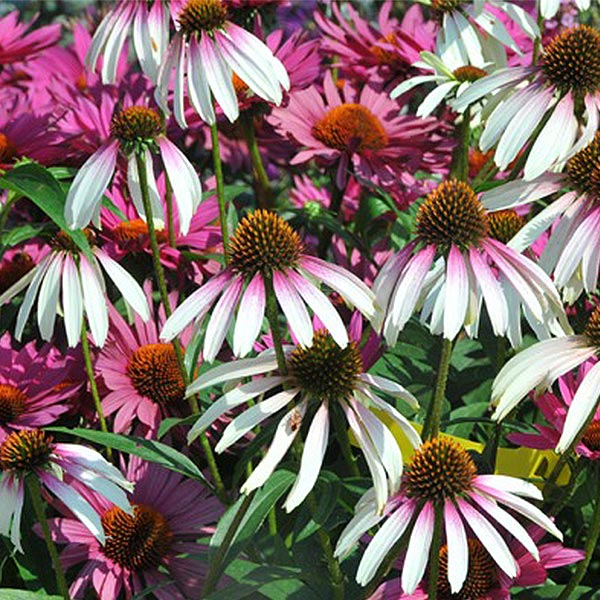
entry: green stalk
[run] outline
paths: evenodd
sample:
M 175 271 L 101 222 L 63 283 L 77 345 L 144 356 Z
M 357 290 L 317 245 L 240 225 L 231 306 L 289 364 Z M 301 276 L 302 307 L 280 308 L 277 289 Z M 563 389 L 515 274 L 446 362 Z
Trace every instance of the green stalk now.
M 325 259 L 332 241 L 333 235 L 334 232 L 329 228 L 323 227 L 321 239 L 320 238 L 317 250 L 317 254 L 320 258 Z M 334 186 L 329 211 L 333 216 L 335 218 L 339 218 L 339 215 L 346 188 L 339 189 L 336 184 Z
M 109 432 L 103 410 L 97 384 L 95 378 L 85 322 L 86 321 L 82 319 L 81 340 L 83 357 L 84 357 L 85 370 L 90 386 L 91 393 L 93 398 L 96 411 L 100 424 L 101 431 L 105 433 Z M 107 446 L 106 451 L 107 456 L 112 462 L 112 449 Z
M 229 260 L 229 234 L 227 222 L 227 209 L 224 188 L 224 182 L 218 135 L 218 130 L 216 122 L 211 125 L 211 132 L 212 152 L 215 177 L 219 210 L 219 216 L 225 259 L 227 264 Z
M 152 208 L 150 200 L 145 161 L 145 154 L 136 153 L 136 162 L 139 176 L 142 199 L 148 228 L 154 271 L 161 299 L 167 318 L 171 316 L 172 312 L 170 306 L 164 270 L 160 258 L 160 251 L 153 221 Z M 200 438 L 203 451 L 220 500 L 227 504 L 230 502 L 211 447 L 207 437 L 203 435 Z M 179 340 L 175 338 L 172 343 L 176 356 L 179 371 L 186 387 L 190 384 L 184 361 L 183 351 Z M 190 396 L 188 400 L 192 415 L 200 412 L 198 402 L 195 396 Z
M 429 439 L 434 438 L 439 434 L 439 430 L 443 405 L 449 370 L 452 348 L 452 341 L 443 337 L 436 386 L 433 399 L 429 407 L 428 412 L 422 433 L 422 439 L 425 441 Z
M 332 418 L 336 436 L 346 463 L 348 467 L 350 474 L 355 477 L 360 477 L 361 474 L 357 463 L 352 451 L 347 429 L 344 425 L 344 420 L 335 417 Z
M 247 111 L 242 113 L 240 118 L 252 164 L 253 172 L 253 177 L 255 184 L 255 190 L 258 206 L 260 208 L 269 208 L 273 206 L 273 192 L 259 149 L 256 137 L 254 123 L 252 115 Z
M 173 191 L 172 186 L 170 180 L 168 176 L 166 176 L 166 196 L 167 218 L 168 245 L 173 248 L 177 247 L 176 246 L 176 237 L 174 224 L 173 211 Z
M 470 137 L 470 110 L 468 107 L 463 114 L 461 122 L 456 129 L 456 135 L 458 142 L 453 154 L 449 177 L 455 179 L 466 182 L 468 180 L 469 164 L 468 156 Z
M 251 504 L 253 497 L 253 493 L 248 493 L 244 498 L 238 510 L 233 518 L 221 544 L 217 548 L 210 562 L 210 567 L 204 583 L 200 598 L 205 598 L 214 590 L 219 580 L 223 570 L 222 565 L 236 533 L 241 523 Z
M 65 575 L 60 562 L 58 552 L 52 538 L 47 521 L 44 501 L 42 500 L 40 485 L 36 476 L 31 473 L 26 479 L 36 519 L 40 525 L 55 575 L 57 587 L 60 594 L 64 600 L 70 600 L 69 590 Z
M 592 559 L 600 536 L 600 474 L 596 468 L 597 490 L 595 497 L 595 505 L 591 523 L 589 528 L 585 550 L 586 554 L 585 559 L 578 563 L 574 574 L 560 595 L 558 600 L 566 600 L 573 598 L 572 594 L 579 584 L 585 575 Z
M 441 547 L 443 524 L 443 504 L 436 504 L 434 509 L 435 515 L 434 528 L 429 560 L 430 567 L 428 577 L 428 596 L 429 600 L 437 600 L 438 575 L 439 569 L 439 555 Z
M 279 323 L 276 297 L 273 286 L 272 274 L 264 276 L 266 296 L 266 303 L 265 312 L 272 333 L 274 349 L 275 351 L 279 370 L 281 375 L 287 375 L 287 363 L 283 349 L 281 333 L 279 327 Z

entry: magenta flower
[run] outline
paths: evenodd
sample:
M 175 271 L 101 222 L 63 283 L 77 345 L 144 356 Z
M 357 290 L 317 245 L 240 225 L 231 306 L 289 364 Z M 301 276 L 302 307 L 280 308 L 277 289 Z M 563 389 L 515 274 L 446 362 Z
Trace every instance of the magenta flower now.
M 186 127 L 184 100 L 186 96 L 202 120 L 210 124 L 216 122 L 213 97 L 230 121 L 234 122 L 239 116 L 238 101 L 233 83 L 234 74 L 257 95 L 270 102 L 280 104 L 282 100 L 282 87 L 287 90 L 290 84 L 288 75 L 284 67 L 267 46 L 252 34 L 229 20 L 227 3 L 222 0 L 172 0 L 170 7 L 173 20 L 178 24 L 177 30 L 170 43 L 158 75 L 156 100 L 164 111 L 168 112 L 168 98 L 173 69 L 176 73 L 173 94 L 173 111 L 177 121 L 182 128 Z
M 68 400 L 72 397 L 80 385 L 63 385 L 68 376 L 73 359 L 61 355 L 59 351 L 50 344 L 46 344 L 37 349 L 34 341 L 25 345 L 19 350 L 14 349 L 10 334 L 6 332 L 0 339 L 0 443 L 13 431 L 40 427 L 52 423 L 69 410 Z
M 480 142 L 481 150 L 486 151 L 496 146 L 494 159 L 500 170 L 505 170 L 530 140 L 540 124 L 544 124 L 531 146 L 524 168 L 524 178 L 529 181 L 540 175 L 554 164 L 565 160 L 590 143 L 596 133 L 600 116 L 600 69 L 597 62 L 600 51 L 600 32 L 590 27 L 583 25 L 566 30 L 555 37 L 544 47 L 541 59 L 537 65 L 502 69 L 477 81 L 455 100 L 453 107 L 461 113 L 471 104 L 493 93 L 494 108 L 487 120 Z M 580 135 L 578 116 L 580 103 L 584 108 L 585 128 Z
M 254 399 L 260 398 L 230 422 L 215 448 L 217 452 L 222 452 L 261 423 L 284 410 L 269 449 L 240 490 L 248 493 L 264 484 L 288 451 L 306 419 L 312 418 L 306 437 L 298 476 L 284 504 L 288 513 L 300 505 L 316 483 L 327 450 L 331 419 L 345 419 L 364 455 L 374 483 L 377 506 L 382 509 L 389 495 L 398 490 L 402 473 L 402 454 L 389 428 L 380 417 L 381 412 L 404 432 L 413 447 L 420 445 L 420 436 L 400 412 L 379 397 L 382 392 L 401 399 L 414 408 L 418 408 L 418 402 L 403 386 L 386 378 L 370 375 L 363 370 L 362 357 L 354 340 L 341 349 L 326 332 L 321 330 L 315 333 L 312 347 L 299 346 L 286 348 L 287 373 L 279 372 L 274 351 L 270 348 L 254 358 L 235 361 L 219 366 L 203 374 L 187 388 L 187 396 L 222 382 L 240 382 L 243 378 L 264 375 L 229 389 L 206 410 L 187 435 L 191 442 L 223 414 Z M 284 391 L 275 391 L 282 386 Z
M 507 336 L 513 346 L 521 345 L 521 303 L 528 321 L 540 337 L 548 337 L 552 331 L 571 331 L 559 295 L 547 274 L 531 260 L 519 254 L 501 241 L 507 227 L 511 229 L 514 219 L 496 222 L 488 216 L 476 194 L 466 183 L 450 180 L 439 185 L 419 207 L 416 223 L 416 239 L 388 260 L 378 275 L 374 285 L 377 300 L 387 311 L 383 332 L 389 345 L 394 345 L 400 332 L 416 310 L 422 307 L 421 320 L 430 323 L 430 330 L 452 341 L 464 327 L 470 336 L 477 336 L 481 306 L 484 302 L 495 334 L 499 336 Z M 442 257 L 433 265 L 437 254 Z
M 142 200 L 141 181 L 137 163 L 138 154 L 144 157 L 150 200 L 154 217 L 165 221 L 153 168 L 152 152 L 159 152 L 163 166 L 172 186 L 182 232 L 187 234 L 192 217 L 202 198 L 200 182 L 194 168 L 182 152 L 167 138 L 163 120 L 156 111 L 145 106 L 130 106 L 112 116 L 111 127 L 111 136 L 85 163 L 77 173 L 67 195 L 65 210 L 65 218 L 70 228 L 81 228 L 87 226 L 91 220 L 98 221 L 101 200 L 115 173 L 119 149 L 127 159 L 127 179 L 129 191 L 140 216 L 145 217 Z
M 39 429 L 26 429 L 10 433 L 0 445 L 0 524 L 0 534 L 9 536 L 14 546 L 22 552 L 20 541 L 20 526 L 24 500 L 25 477 L 36 476 L 44 489 L 63 503 L 82 524 L 82 529 L 88 532 L 102 543 L 106 541 L 99 514 L 86 499 L 91 489 L 127 513 L 131 513 L 132 509 L 124 490 L 133 490 L 133 485 L 123 477 L 119 471 L 94 450 L 75 444 L 55 443 L 52 436 Z
M 49 523 L 55 542 L 66 545 L 60 556 L 64 569 L 84 563 L 70 587 L 72 597 L 79 600 L 85 597 L 91 586 L 101 600 L 117 600 L 123 591 L 127 598 L 152 588 L 153 595 L 160 600 L 182 600 L 199 597 L 202 582 L 207 570 L 206 560 L 199 560 L 198 554 L 207 550 L 207 546 L 197 542 L 198 538 L 208 537 L 222 512 L 221 504 L 196 481 L 184 480 L 182 476 L 151 463 L 145 463 L 131 456 L 125 477 L 136 485 L 131 497 L 133 511 L 129 514 L 98 494 L 90 495 L 90 502 L 100 516 L 103 533 L 107 539 L 104 546 L 77 521 L 69 517 L 51 519 Z
M 61 24 L 54 24 L 41 27 L 29 33 L 25 33 L 33 25 L 33 21 L 29 23 L 18 23 L 19 11 L 15 10 L 0 19 L 0 65 L 5 65 L 22 62 L 38 54 L 44 50 L 58 43 L 61 33 Z
M 109 307 L 110 325 L 107 341 L 97 358 L 96 369 L 108 390 L 101 401 L 105 416 L 115 415 L 113 429 L 117 432 L 129 432 L 134 423 L 141 422 L 150 434 L 155 435 L 162 419 L 167 416 L 183 416 L 185 385 L 179 369 L 174 347 L 171 343 L 160 343 L 158 336 L 158 330 L 165 322 L 164 308 L 160 309 L 157 323 L 153 318 L 144 323 L 140 318 L 136 318 L 131 328 L 114 308 Z M 184 346 L 189 342 L 191 331 L 186 331 L 181 339 Z M 146 292 L 150 306 L 152 302 L 151 287 L 147 284 Z
M 0 263 L 0 294 L 2 294 L 29 272 L 47 255 L 50 250 L 46 244 L 39 241 L 31 240 L 28 242 L 9 249 L 3 254 Z
M 580 365 L 577 374 L 570 372 L 558 378 L 557 382 L 559 393 L 555 394 L 551 391 L 532 398 L 549 425 L 534 424 L 538 434 L 512 433 L 507 436 L 510 441 L 519 445 L 539 449 L 554 449 L 557 445 L 564 429 L 567 414 L 579 387 L 586 376 L 596 362 L 594 358 Z M 574 450 L 578 455 L 593 460 L 600 460 L 600 408 L 595 413 L 582 438 Z
M 349 171 L 362 178 L 386 189 L 397 188 L 399 181 L 403 182 L 406 174 L 411 174 L 421 169 L 431 172 L 443 172 L 447 167 L 449 145 L 441 136 L 440 122 L 433 118 L 421 119 L 399 114 L 400 106 L 378 90 L 368 85 L 363 86 L 360 92 L 345 84 L 341 96 L 329 71 L 324 80 L 324 97 L 315 86 L 291 94 L 288 106 L 284 109 L 274 109 L 268 119 L 276 128 L 281 135 L 290 136 L 303 148 L 291 159 L 291 165 L 303 164 L 315 158 L 320 164 L 337 168 L 336 183 L 340 189 L 345 187 Z M 437 144 L 433 142 L 436 135 L 440 138 Z
M 154 83 L 157 79 L 159 67 L 163 63 L 169 39 L 169 15 L 167 5 L 161 0 L 154 0 L 149 9 L 147 0 L 119 0 L 102 21 L 95 32 L 86 59 L 86 63 L 90 70 L 94 71 L 100 55 L 104 58 L 101 71 L 103 83 L 114 83 L 120 58 L 126 38 L 132 33 L 134 49 L 143 71 Z
M 517 563 L 517 576 L 512 578 L 507 576 L 496 564 L 481 542 L 476 538 L 467 538 L 469 571 L 462 587 L 456 595 L 460 598 L 477 598 L 477 600 L 511 600 L 511 588 L 539 586 L 547 582 L 549 570 L 572 564 L 581 560 L 586 556 L 584 551 L 564 547 L 561 543 L 555 542 L 539 545 L 539 560 L 537 560 L 514 538 L 508 542 L 509 549 Z M 427 600 L 427 586 L 422 582 L 412 594 L 402 593 L 400 579 L 395 579 L 384 582 L 368 600 Z M 439 556 L 440 564 L 437 589 L 441 598 L 453 597 L 448 576 L 448 544 L 442 546 Z M 532 540 L 539 541 L 545 532 L 537 526 L 527 528 Z M 398 560 L 400 570 L 403 563 Z
M 434 513 L 437 508 L 443 510 L 443 527 L 447 549 L 447 576 L 449 591 L 454 594 L 459 592 L 467 580 L 470 571 L 478 563 L 470 561 L 468 533 L 484 548 L 498 568 L 509 578 L 515 578 L 519 572 L 517 558 L 504 539 L 507 534 L 515 538 L 535 560 L 539 561 L 540 555 L 535 541 L 512 513 L 520 515 L 562 540 L 562 535 L 550 518 L 522 497 L 542 500 L 542 494 L 534 484 L 515 478 L 499 475 L 478 475 L 474 461 L 467 451 L 449 438 L 439 437 L 425 443 L 418 449 L 406 469 L 400 491 L 390 499 L 382 512 L 378 509 L 373 488 L 367 491 L 357 503 L 354 517 L 342 532 L 335 551 L 336 556 L 345 557 L 368 530 L 384 520 L 383 525 L 370 541 L 361 559 L 356 576 L 358 584 L 366 585 L 373 577 L 389 551 L 405 535 L 409 536 L 401 579 L 402 590 L 407 594 L 413 594 L 425 574 L 429 558 L 434 526 Z M 504 504 L 511 512 L 499 505 Z
M 589 293 L 596 291 L 599 273 L 600 236 L 598 232 L 600 221 L 600 184 L 598 162 L 600 158 L 600 134 L 596 133 L 590 144 L 581 149 L 566 162 L 566 173 L 545 173 L 530 181 L 519 180 L 510 182 L 482 194 L 483 205 L 490 210 L 521 207 L 561 192 L 556 198 L 536 214 L 511 241 L 509 245 L 517 250 L 522 250 L 539 238 L 547 230 L 552 229 L 539 262 L 546 272 L 553 273 L 555 284 L 562 290 L 565 301 L 572 303 L 585 291 Z
M 233 351 L 236 356 L 244 356 L 250 351 L 261 330 L 265 314 L 266 298 L 265 280 L 269 279 L 291 330 L 301 345 L 310 346 L 313 338 L 313 329 L 306 305 L 317 315 L 339 345 L 343 347 L 348 343 L 346 328 L 331 302 L 313 281 L 322 282 L 338 293 L 369 319 L 377 321 L 378 313 L 372 292 L 358 278 L 342 268 L 305 254 L 298 235 L 280 216 L 265 210 L 257 210 L 241 220 L 230 242 L 229 251 L 230 263 L 225 269 L 197 290 L 178 307 L 167 321 L 161 332 L 161 340 L 171 340 L 191 322 L 200 323 L 210 310 L 217 298 L 221 296 L 213 310 L 206 328 L 203 355 L 205 361 L 212 362 L 220 349 L 233 319 L 238 303 L 239 309 L 233 335 Z

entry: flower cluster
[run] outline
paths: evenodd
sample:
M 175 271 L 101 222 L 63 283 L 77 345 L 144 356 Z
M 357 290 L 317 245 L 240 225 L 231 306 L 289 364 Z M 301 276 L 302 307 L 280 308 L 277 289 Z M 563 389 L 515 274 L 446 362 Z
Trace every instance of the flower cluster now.
M 103 3 L 46 3 L 35 16 L 26 2 L 0 17 L 0 526 L 7 595 L 35 592 L 68 598 L 187 600 L 217 597 L 484 600 L 532 597 L 585 598 L 596 594 L 600 560 L 600 191 L 600 10 L 591 0 L 380 0 L 115 0 Z

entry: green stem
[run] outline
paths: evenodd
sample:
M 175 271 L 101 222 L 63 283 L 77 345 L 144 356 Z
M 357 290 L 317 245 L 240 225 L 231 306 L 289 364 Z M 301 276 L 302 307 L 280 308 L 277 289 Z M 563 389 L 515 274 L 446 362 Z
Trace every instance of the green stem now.
M 439 430 L 449 370 L 452 348 L 452 341 L 445 338 L 443 338 L 436 385 L 433 400 L 429 407 L 428 414 L 422 432 L 422 439 L 425 440 L 436 437 L 439 433 Z
M 469 163 L 469 154 L 468 156 L 470 137 L 470 109 L 467 108 L 463 114 L 462 119 L 456 130 L 456 136 L 458 143 L 454 150 L 452 160 L 449 177 L 455 179 L 462 181 L 468 181 Z
M 19 199 L 20 195 L 13 192 L 9 190 L 6 201 L 0 210 L 0 235 L 4 236 L 4 228 L 8 219 L 9 214 L 11 209 L 15 202 Z
M 50 532 L 46 516 L 45 505 L 43 501 L 39 482 L 35 475 L 31 475 L 26 478 L 32 504 L 36 518 L 42 530 L 43 535 L 55 575 L 58 591 L 64 600 L 70 600 L 69 590 L 65 575 L 61 565 L 58 553 Z
M 336 436 L 346 463 L 348 467 L 350 474 L 355 477 L 360 477 L 361 474 L 351 448 L 350 442 L 347 429 L 344 425 L 344 421 L 334 416 L 333 423 Z
M 340 211 L 345 193 L 345 188 L 340 189 L 334 184 L 329 211 L 332 214 L 333 218 L 339 218 Z M 320 258 L 325 259 L 332 241 L 334 231 L 328 227 L 323 227 L 322 235 L 317 248 L 317 254 Z
M 279 370 L 281 375 L 287 375 L 287 363 L 283 349 L 281 333 L 279 327 L 279 322 L 276 297 L 273 286 L 272 275 L 265 275 L 264 279 L 266 291 L 266 302 L 265 313 L 270 327 Z
M 563 508 L 569 503 L 575 491 L 577 481 L 584 468 L 585 462 L 584 460 L 578 460 L 572 470 L 570 479 L 563 492 L 560 496 L 552 501 L 546 513 L 550 518 L 560 513 Z
M 438 577 L 439 567 L 439 557 L 442 541 L 443 519 L 443 505 L 439 504 L 434 507 L 435 515 L 434 528 L 432 542 L 430 549 L 429 563 L 430 565 L 428 577 L 428 600 L 436 600 L 437 596 Z
M 173 191 L 171 183 L 169 178 L 167 175 L 166 180 L 166 197 L 167 217 L 167 221 L 168 245 L 173 248 L 177 247 L 176 246 L 176 237 L 174 224 L 173 209 Z
M 574 574 L 557 600 L 567 600 L 573 597 L 572 594 L 579 584 L 585 575 L 591 561 L 600 536 L 600 474 L 596 468 L 597 490 L 595 497 L 595 504 L 592 519 L 588 533 L 585 549 L 586 554 L 585 559 L 578 563 Z
M 140 181 L 142 200 L 146 217 L 155 276 L 167 319 L 172 314 L 164 270 L 160 258 L 160 251 L 154 225 L 146 171 L 145 158 L 144 154 L 136 153 L 136 160 Z M 200 436 L 201 444 L 219 499 L 225 503 L 230 503 L 210 444 L 206 436 Z M 184 362 L 183 350 L 179 341 L 176 337 L 172 342 L 179 370 L 186 388 L 190 381 Z M 192 415 L 200 412 L 196 396 L 190 396 L 188 400 Z
M 224 252 L 226 263 L 229 261 L 229 234 L 227 222 L 227 209 L 224 188 L 224 182 L 218 135 L 218 130 L 216 122 L 211 125 L 211 133 L 212 151 L 214 170 L 216 181 L 217 196 L 219 209 L 219 216 Z
M 86 374 L 90 385 L 90 388 L 102 432 L 107 433 L 109 432 L 103 410 L 97 384 L 95 378 L 85 321 L 82 320 L 81 338 L 82 350 L 84 361 Z M 107 446 L 106 451 L 107 456 L 112 462 L 112 449 Z
M 223 570 L 222 565 L 236 533 L 241 523 L 251 504 L 253 497 L 253 493 L 248 493 L 244 498 L 238 510 L 233 518 L 225 535 L 221 543 L 216 550 L 210 562 L 209 570 L 202 589 L 201 598 L 208 596 L 215 588 L 221 576 Z
M 270 208 L 273 204 L 273 192 L 271 188 L 268 176 L 260 153 L 256 137 L 253 117 L 247 111 L 240 116 L 242 126 L 251 160 L 253 171 L 253 178 L 255 182 L 255 190 L 257 201 L 259 208 Z

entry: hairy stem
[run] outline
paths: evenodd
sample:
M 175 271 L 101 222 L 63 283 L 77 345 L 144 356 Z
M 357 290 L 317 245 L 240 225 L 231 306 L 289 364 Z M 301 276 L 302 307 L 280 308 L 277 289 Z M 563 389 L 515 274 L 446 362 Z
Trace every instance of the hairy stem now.
M 429 600 L 437 600 L 437 592 L 439 565 L 439 555 L 442 541 L 443 519 L 443 504 L 435 504 L 435 516 L 433 537 L 430 549 L 430 556 L 429 561 L 430 567 L 428 577 L 428 596 Z
M 252 164 L 253 176 L 255 184 L 255 190 L 258 206 L 260 208 L 269 208 L 273 206 L 273 191 L 270 185 L 269 179 L 260 153 L 255 132 L 254 121 L 251 115 L 243 112 L 240 118 Z
M 216 186 L 219 211 L 219 217 L 225 258 L 226 264 L 229 260 L 229 232 L 227 222 L 227 209 L 224 188 L 224 182 L 218 135 L 218 130 L 216 122 L 211 125 L 211 136 L 213 163 L 216 182 Z
M 439 429 L 449 370 L 452 348 L 452 341 L 443 337 L 436 386 L 433 399 L 429 407 L 428 412 L 422 433 L 423 440 L 434 438 L 439 434 Z

